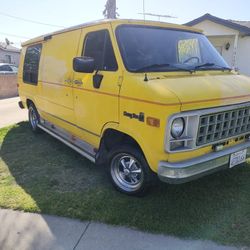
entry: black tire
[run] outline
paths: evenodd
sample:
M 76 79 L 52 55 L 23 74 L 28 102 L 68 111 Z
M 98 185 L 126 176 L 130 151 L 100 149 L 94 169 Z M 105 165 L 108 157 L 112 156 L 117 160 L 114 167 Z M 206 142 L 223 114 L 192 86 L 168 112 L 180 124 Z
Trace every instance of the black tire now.
M 137 196 L 144 196 L 147 192 L 153 180 L 153 173 L 150 169 L 146 160 L 141 152 L 136 148 L 132 146 L 128 145 L 124 145 L 109 151 L 109 173 L 113 186 L 119 191 L 128 195 Z
M 38 126 L 39 122 L 40 124 L 40 117 L 34 104 L 32 102 L 29 106 L 28 112 L 29 122 L 31 128 L 34 133 L 39 133 L 41 131 L 39 127 Z

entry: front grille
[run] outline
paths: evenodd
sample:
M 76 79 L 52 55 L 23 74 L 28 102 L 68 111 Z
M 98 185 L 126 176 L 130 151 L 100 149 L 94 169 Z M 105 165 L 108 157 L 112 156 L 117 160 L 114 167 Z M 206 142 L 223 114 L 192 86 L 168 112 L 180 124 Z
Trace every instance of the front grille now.
M 199 122 L 199 127 L 197 136 L 197 140 L 196 144 L 199 146 L 211 143 L 232 137 L 249 132 L 250 130 L 250 106 L 246 107 L 217 113 L 204 115 L 201 116 Z

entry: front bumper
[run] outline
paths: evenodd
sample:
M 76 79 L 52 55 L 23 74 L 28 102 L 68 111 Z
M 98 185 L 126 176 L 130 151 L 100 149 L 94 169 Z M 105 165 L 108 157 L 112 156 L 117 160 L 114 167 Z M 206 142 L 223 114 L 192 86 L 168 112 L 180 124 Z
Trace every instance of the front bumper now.
M 230 155 L 233 153 L 246 149 L 247 149 L 247 156 L 250 156 L 250 141 L 248 141 L 237 145 L 217 152 L 213 152 L 203 156 L 184 161 L 171 163 L 162 161 L 159 163 L 158 170 L 158 176 L 160 180 L 171 184 L 175 184 L 184 183 L 218 171 L 222 169 L 229 168 Z

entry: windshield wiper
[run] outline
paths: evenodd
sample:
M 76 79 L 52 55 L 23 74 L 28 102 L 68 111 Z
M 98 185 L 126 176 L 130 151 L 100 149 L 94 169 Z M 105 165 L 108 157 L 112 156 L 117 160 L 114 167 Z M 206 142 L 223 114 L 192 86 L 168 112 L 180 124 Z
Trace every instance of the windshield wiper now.
M 205 67 L 213 67 L 213 66 L 223 70 L 223 71 L 226 70 L 232 71 L 232 69 L 231 68 L 218 65 L 217 65 L 214 63 L 203 63 L 205 64 L 198 65 L 194 67 L 194 71 L 195 70 Z
M 194 71 L 193 69 L 190 69 L 177 66 L 173 64 L 153 64 L 151 65 L 145 66 L 141 68 L 136 69 L 135 72 L 148 72 L 148 70 L 153 70 L 153 72 L 159 72 L 158 70 L 162 68 L 170 68 L 177 69 L 181 71 L 187 71 L 191 73 L 195 72 Z
M 164 67 L 168 67 L 171 65 L 169 64 L 152 64 L 150 65 L 144 66 L 135 70 L 135 72 L 144 72 L 150 70 L 154 70 Z

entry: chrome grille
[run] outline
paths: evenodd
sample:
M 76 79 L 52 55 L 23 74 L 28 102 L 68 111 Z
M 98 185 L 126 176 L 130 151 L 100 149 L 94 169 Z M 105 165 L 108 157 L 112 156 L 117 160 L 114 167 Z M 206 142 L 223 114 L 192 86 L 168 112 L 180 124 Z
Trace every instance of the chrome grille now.
M 242 108 L 236 109 L 217 113 L 204 115 L 201 116 L 199 122 L 199 127 L 198 131 L 196 144 L 199 146 L 211 143 L 232 137 L 246 133 L 250 131 L 250 107 L 244 107 Z

